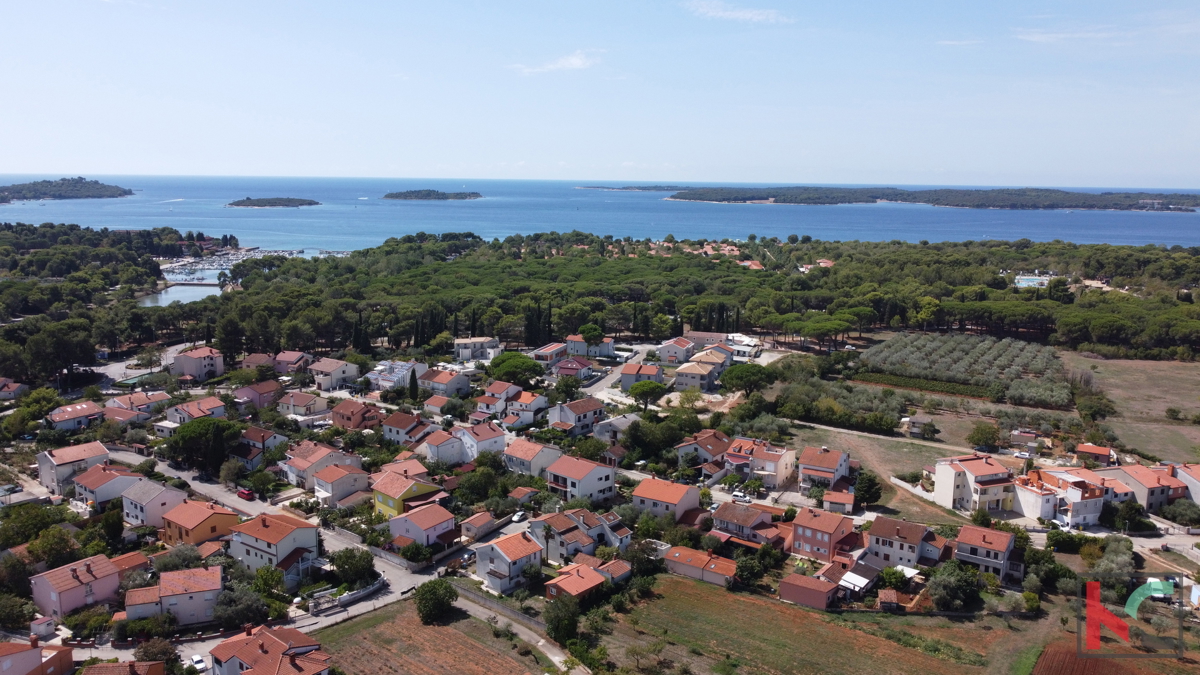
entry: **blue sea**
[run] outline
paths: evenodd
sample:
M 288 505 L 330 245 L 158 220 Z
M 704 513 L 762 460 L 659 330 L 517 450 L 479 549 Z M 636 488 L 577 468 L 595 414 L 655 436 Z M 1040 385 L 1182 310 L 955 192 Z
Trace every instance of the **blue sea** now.
M 211 235 L 234 234 L 242 245 L 272 249 L 351 250 L 375 246 L 390 237 L 419 232 L 472 232 L 487 239 L 539 232 L 577 230 L 616 237 L 712 239 L 799 235 L 828 240 L 952 241 L 994 239 L 1065 240 L 1080 243 L 1200 245 L 1200 213 L 1093 211 L 1022 211 L 959 209 L 894 203 L 820 206 L 688 203 L 663 200 L 671 193 L 606 191 L 578 189 L 582 185 L 630 185 L 624 181 L 573 181 L 426 179 L 117 176 L 87 176 L 135 190 L 134 196 L 120 199 L 20 202 L 0 206 L 0 222 L 74 223 L 95 228 L 126 229 L 168 227 Z M 480 200 L 435 202 L 381 200 L 386 192 L 426 188 L 447 191 L 477 191 L 485 196 Z M 320 201 L 320 206 L 291 209 L 226 208 L 228 202 L 246 197 L 297 197 Z M 0 175 L 0 185 L 62 176 Z M 730 184 L 687 183 L 694 186 Z M 897 186 L 913 188 L 955 186 Z M 1101 189 L 1069 188 L 1097 192 Z

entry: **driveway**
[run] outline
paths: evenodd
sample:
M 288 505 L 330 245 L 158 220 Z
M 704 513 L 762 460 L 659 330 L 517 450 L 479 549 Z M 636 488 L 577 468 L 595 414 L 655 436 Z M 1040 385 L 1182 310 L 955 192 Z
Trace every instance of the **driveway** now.
M 246 516 L 255 516 L 267 513 L 282 513 L 282 509 L 260 500 L 248 501 L 238 498 L 236 494 L 218 482 L 206 483 L 196 480 L 197 471 L 181 469 L 172 469 L 164 462 L 160 460 L 157 470 L 170 477 L 179 477 L 189 482 L 191 489 L 215 502 L 232 509 Z M 131 452 L 121 451 L 110 451 L 110 459 L 134 466 L 149 458 Z
M 587 387 L 582 390 L 585 394 L 594 395 L 606 390 L 615 382 L 619 380 L 621 367 L 615 365 L 610 373 L 597 382 Z M 645 357 L 646 351 L 644 346 L 636 345 L 632 347 L 637 350 L 636 354 L 627 363 L 641 363 Z
M 123 361 L 110 363 L 106 365 L 94 367 L 93 370 L 104 375 L 106 379 L 102 381 L 100 387 L 105 388 L 111 386 L 114 382 L 153 372 L 156 369 L 141 369 L 133 366 L 136 358 Z M 161 362 L 165 365 L 171 363 L 176 355 L 193 347 L 192 343 L 181 343 L 164 349 Z

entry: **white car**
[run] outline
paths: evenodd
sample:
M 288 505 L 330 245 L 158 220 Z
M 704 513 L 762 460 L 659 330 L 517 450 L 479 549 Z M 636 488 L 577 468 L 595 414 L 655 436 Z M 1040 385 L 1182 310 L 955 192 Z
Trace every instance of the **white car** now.
M 511 522 L 517 523 L 522 522 L 525 518 L 527 514 L 523 511 L 519 511 L 514 514 Z
M 1028 452 L 1023 451 L 1014 453 L 1014 457 L 1021 459 L 1030 459 L 1032 455 Z
M 199 654 L 193 654 L 190 658 L 190 662 L 197 670 L 202 672 L 206 670 L 208 666 L 203 656 Z
M 748 498 L 746 494 L 740 491 L 734 491 L 731 496 L 735 501 Z

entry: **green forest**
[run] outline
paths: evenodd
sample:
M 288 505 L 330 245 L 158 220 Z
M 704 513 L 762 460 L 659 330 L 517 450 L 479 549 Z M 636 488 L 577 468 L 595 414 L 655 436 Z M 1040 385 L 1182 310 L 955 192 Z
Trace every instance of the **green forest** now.
M 692 188 L 673 194 L 671 199 L 677 200 L 733 203 L 770 200 L 782 204 L 827 205 L 887 201 L 967 208 L 1028 209 L 1083 209 L 1148 210 L 1156 207 L 1164 210 L 1193 211 L 1200 203 L 1200 194 L 1131 193 L 1125 192 L 1085 193 L 1051 189 L 1026 188 L 1016 189 L 954 189 L 908 190 L 889 188 L 780 187 L 776 188 Z M 1161 201 L 1160 205 L 1141 204 L 1142 200 Z
M 46 180 L 0 187 L 0 203 L 15 200 L 64 199 L 113 198 L 133 195 L 133 190 L 112 185 L 107 185 L 95 180 L 88 180 L 82 177 L 53 180 Z
M 448 193 L 435 190 L 424 189 L 426 190 L 413 190 L 388 193 L 384 195 L 383 199 L 406 200 L 464 200 L 479 199 L 483 197 L 479 192 L 458 192 Z
M 636 191 L 659 192 L 677 192 L 695 189 L 688 186 L 664 185 L 647 185 L 645 186 L 624 186 L 620 187 L 606 186 L 581 186 L 580 189 L 588 189 L 612 191 Z
M 247 197 L 247 198 L 229 203 L 228 206 L 235 207 L 255 207 L 259 208 L 268 207 L 291 207 L 314 206 L 321 205 L 316 201 L 308 199 L 279 197 L 271 198 L 253 198 Z
M 832 338 L 879 327 L 1008 337 L 1123 357 L 1191 360 L 1200 345 L 1200 311 L 1188 290 L 1200 283 L 1200 248 L 1013 242 L 904 243 L 900 242 L 829 242 L 793 235 L 784 240 L 748 236 L 737 257 L 764 260 L 765 270 L 748 270 L 729 257 L 683 253 L 683 247 L 703 242 L 680 242 L 670 258 L 651 254 L 652 241 L 553 232 L 486 241 L 470 233 L 406 235 L 344 257 L 312 259 L 270 257 L 239 262 L 225 277 L 243 289 L 185 305 L 138 307 L 131 292 L 160 275 L 152 257 L 181 236 L 173 230 L 138 232 L 93 231 L 75 225 L 0 225 L 0 257 L 14 280 L 0 282 L 0 310 L 23 321 L 0 327 L 0 375 L 43 379 L 57 367 L 91 364 L 86 344 L 131 350 L 156 341 L 211 340 L 231 359 L 244 352 L 298 349 L 327 353 L 351 348 L 433 356 L 447 354 L 454 336 L 497 335 L 510 348 L 542 345 L 594 322 L 612 336 L 659 340 L 691 330 L 756 332 L 780 340 L 830 346 Z M 1016 289 L 1001 270 L 1056 269 L 1062 276 L 1047 288 Z M 1104 277 L 1127 292 L 1085 289 L 1074 281 Z M 798 266 L 822 258 L 833 260 L 835 266 L 801 273 Z M 79 343 L 56 356 L 54 344 L 75 335 Z M 56 323 L 75 322 L 56 333 Z

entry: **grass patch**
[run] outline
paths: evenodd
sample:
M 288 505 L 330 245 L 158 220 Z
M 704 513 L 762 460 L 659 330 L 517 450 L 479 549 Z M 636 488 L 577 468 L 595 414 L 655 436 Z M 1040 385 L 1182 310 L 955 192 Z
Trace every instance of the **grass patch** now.
M 1017 658 L 1011 666 L 1009 671 L 1010 675 L 1031 675 L 1046 645 L 1032 645 L 1021 651 Z
M 895 375 L 873 372 L 861 372 L 854 375 L 854 381 L 858 381 L 930 392 L 984 399 L 989 399 L 989 392 L 986 387 Z
M 341 642 L 360 633 L 367 632 L 382 624 L 391 621 L 401 614 L 399 603 L 390 606 L 365 614 L 355 619 L 322 629 L 316 633 L 325 647 L 332 648 Z
M 988 663 L 983 655 L 963 648 L 940 639 L 917 635 L 908 631 L 883 625 L 869 627 L 863 623 L 832 619 L 831 623 L 847 626 L 885 639 L 908 648 L 918 650 L 931 656 L 964 665 L 983 666 Z

